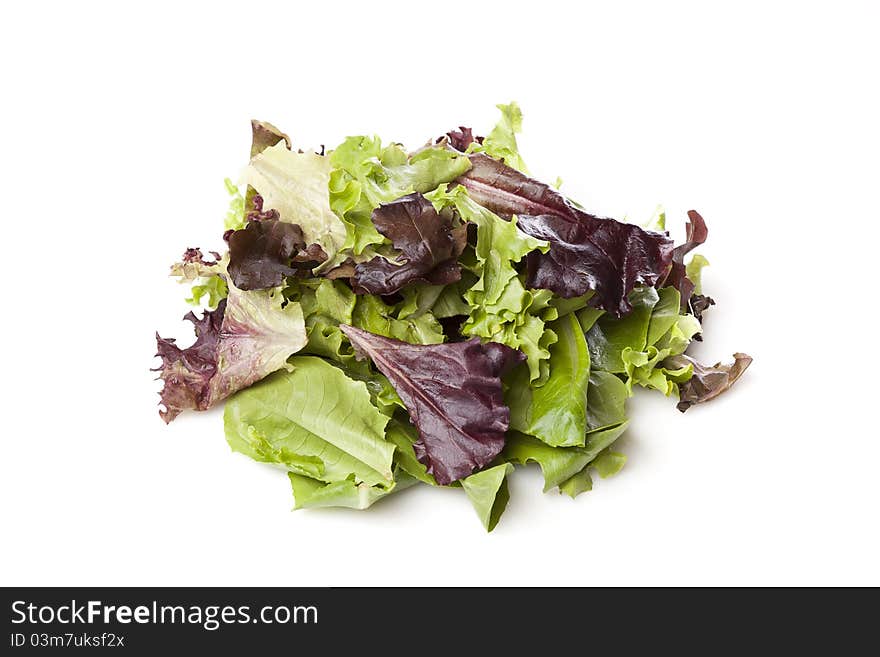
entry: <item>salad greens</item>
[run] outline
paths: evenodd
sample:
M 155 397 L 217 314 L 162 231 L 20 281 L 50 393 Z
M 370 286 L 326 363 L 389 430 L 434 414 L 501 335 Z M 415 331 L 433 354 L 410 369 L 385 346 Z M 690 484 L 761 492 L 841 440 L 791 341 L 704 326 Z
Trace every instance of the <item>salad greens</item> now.
M 730 364 L 703 365 L 686 352 L 692 341 L 702 339 L 702 315 L 716 302 L 702 293 L 701 272 L 709 261 L 691 253 L 709 234 L 701 214 L 689 211 L 685 243 L 676 246 L 666 231 L 666 214 L 660 211 L 647 228 L 591 214 L 553 187 L 530 177 L 516 140 L 523 114 L 513 103 L 499 106 L 502 120 L 483 138 L 462 126 L 413 151 L 374 136 L 354 136 L 327 153 L 295 148 L 291 139 L 271 124 L 253 120 L 251 156 L 237 184 L 225 181 L 231 204 L 224 220 L 225 253 L 188 249 L 170 273 L 192 289 L 187 302 L 205 307 L 201 318 L 190 312 L 197 339 L 187 349 L 157 335 L 162 418 L 168 423 L 184 410 L 207 410 L 225 399 L 224 426 L 230 448 L 288 473 L 296 509 L 331 506 L 364 509 L 389 494 L 417 485 L 460 487 L 488 532 L 495 527 L 509 500 L 508 480 L 517 465 L 538 464 L 545 488 L 574 497 L 592 489 L 594 472 L 604 479 L 620 471 L 627 458 L 613 447 L 628 426 L 626 406 L 636 386 L 678 396 L 681 411 L 720 395 L 742 376 L 752 358 L 738 352 Z

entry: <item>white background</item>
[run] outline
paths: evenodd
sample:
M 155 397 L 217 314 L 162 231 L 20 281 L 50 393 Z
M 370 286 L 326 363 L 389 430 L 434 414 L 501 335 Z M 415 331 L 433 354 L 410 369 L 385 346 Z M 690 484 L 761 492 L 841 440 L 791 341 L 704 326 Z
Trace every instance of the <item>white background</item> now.
M 0 171 L 5 189 L 2 217 L 2 423 L 0 581 L 5 585 L 760 584 L 880 584 L 878 558 L 877 283 L 880 159 L 877 14 L 870 3 L 612 3 L 541 2 L 526 3 L 344 3 L 221 4 L 15 3 L 3 11 Z M 415 146 L 461 123 L 485 133 L 496 120 L 495 103 L 518 99 L 526 115 L 521 149 L 534 174 L 549 180 L 562 175 L 565 191 L 597 213 L 643 221 L 663 202 L 675 237 L 681 237 L 686 210 L 696 207 L 708 221 L 706 289 L 719 303 L 709 311 L 698 356 L 713 362 L 741 349 L 755 356 L 753 367 L 727 397 L 680 415 L 671 400 L 650 392 L 631 399 L 632 427 L 621 446 L 630 458 L 625 470 L 576 500 L 540 492 L 540 476 L 532 469 L 517 471 L 507 512 L 495 532 L 486 535 L 461 491 L 424 489 L 405 492 L 366 511 L 290 511 L 293 501 L 284 474 L 230 452 L 223 437 L 221 412 L 184 415 L 167 427 L 158 419 L 153 331 L 190 341 L 183 289 L 165 275 L 185 247 L 219 248 L 227 199 L 222 183 L 247 162 L 250 117 L 273 121 L 301 147 L 332 145 L 348 134 L 374 133 Z

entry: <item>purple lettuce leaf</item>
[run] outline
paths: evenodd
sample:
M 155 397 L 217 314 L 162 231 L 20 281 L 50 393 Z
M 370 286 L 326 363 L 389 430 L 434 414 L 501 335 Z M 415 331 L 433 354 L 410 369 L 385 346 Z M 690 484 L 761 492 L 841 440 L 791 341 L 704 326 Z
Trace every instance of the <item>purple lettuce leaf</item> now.
M 157 334 L 157 354 L 163 362 L 157 370 L 164 383 L 161 398 L 160 416 L 168 423 L 185 409 L 206 410 L 219 401 L 261 379 L 284 366 L 288 357 L 302 348 L 307 340 L 302 309 L 298 303 L 290 303 L 281 309 L 281 297 L 264 292 L 244 292 L 230 286 L 229 297 L 220 301 L 215 311 L 205 311 L 201 319 L 191 312 L 183 318 L 194 324 L 197 340 L 189 347 L 182 349 L 175 344 L 175 340 L 162 338 Z
M 490 463 L 504 447 L 510 412 L 503 400 L 500 376 L 509 368 L 525 359 L 523 353 L 497 343 L 482 343 L 476 338 L 463 342 L 428 345 L 415 345 L 373 334 L 344 324 L 341 329 L 349 338 L 360 358 L 369 357 L 380 371 L 387 377 L 405 405 L 419 433 L 419 439 L 414 445 L 416 457 L 442 486 L 467 476 Z
M 458 130 L 452 130 L 445 135 L 450 145 L 454 148 L 462 152 L 466 151 L 470 144 L 475 142 L 479 144 L 483 144 L 483 137 L 475 137 L 471 128 L 463 126 L 459 126 Z
M 191 311 L 183 319 L 193 323 L 197 339 L 189 348 L 181 349 L 175 345 L 175 339 L 165 339 L 156 334 L 157 352 L 163 363 L 160 376 L 164 382 L 161 398 L 161 403 L 165 406 L 165 410 L 160 410 L 160 415 L 167 423 L 172 420 L 185 408 L 204 410 L 210 406 L 207 382 L 215 376 L 217 369 L 216 350 L 227 301 L 223 298 L 214 311 L 205 311 L 201 320 Z
M 709 296 L 700 294 L 692 294 L 689 303 L 690 311 L 698 321 L 702 323 L 702 314 L 711 306 L 716 304 L 713 298 Z
M 293 276 L 299 273 L 308 272 L 326 259 L 326 255 L 318 244 L 307 245 L 300 225 L 279 221 L 274 209 L 267 218 L 260 218 L 264 213 L 259 202 L 244 229 L 233 231 L 227 235 L 229 250 L 228 272 L 235 286 L 242 290 L 256 290 L 273 288 L 281 285 L 285 276 Z
M 575 206 L 554 189 L 486 155 L 476 154 L 470 156 L 473 168 L 457 180 L 476 202 L 506 218 L 517 215 L 519 229 L 533 237 L 548 241 L 551 245 L 547 253 L 533 252 L 527 258 L 527 285 L 532 288 L 549 289 L 565 299 L 580 296 L 591 290 L 596 292 L 593 304 L 618 317 L 628 313 L 632 308 L 626 296 L 637 285 L 653 286 L 667 275 L 672 257 L 673 243 L 667 236 L 632 225 L 592 215 Z
M 461 274 L 457 259 L 466 244 L 466 225 L 453 229 L 451 214 L 437 212 L 432 204 L 422 194 L 413 193 L 376 208 L 372 214 L 372 221 L 379 233 L 390 239 L 394 247 L 400 251 L 402 264 L 395 264 L 379 256 L 356 266 L 352 282 L 355 293 L 386 295 L 395 293 L 407 285 L 418 282 L 434 285 L 443 285 L 459 281 Z
M 679 384 L 679 402 L 676 407 L 683 413 L 693 405 L 711 400 L 730 388 L 742 375 L 749 366 L 753 359 L 745 353 L 734 353 L 734 362 L 725 364 L 717 363 L 712 366 L 703 365 L 694 359 L 684 354 L 670 357 L 663 361 L 662 367 L 671 370 L 676 370 L 691 365 L 693 369 L 693 375 L 687 382 Z
M 705 242 L 708 236 L 708 231 L 704 220 L 700 214 L 694 210 L 689 210 L 688 215 L 689 220 L 686 227 L 686 241 L 673 249 L 671 267 L 663 285 L 674 287 L 679 290 L 681 297 L 681 308 L 684 313 L 690 308 L 692 313 L 699 319 L 705 309 L 714 304 L 714 301 L 707 297 L 697 302 L 698 308 L 691 304 L 691 299 L 695 289 L 695 284 L 687 276 L 684 258 L 688 253 Z

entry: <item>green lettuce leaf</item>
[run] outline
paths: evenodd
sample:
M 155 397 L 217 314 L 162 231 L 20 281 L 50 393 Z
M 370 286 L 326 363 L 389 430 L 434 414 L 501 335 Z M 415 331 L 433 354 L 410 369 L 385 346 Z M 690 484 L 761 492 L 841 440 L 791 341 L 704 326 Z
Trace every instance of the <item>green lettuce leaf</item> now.
M 501 464 L 471 475 L 461 480 L 461 484 L 473 506 L 485 529 L 490 532 L 494 529 L 506 507 L 509 500 L 509 491 L 507 483 L 507 477 L 514 469 L 511 464 Z
M 207 296 L 207 300 L 203 304 L 210 309 L 215 309 L 218 305 L 220 301 L 228 296 L 228 287 L 225 280 L 219 276 L 212 276 L 202 279 L 202 283 L 197 283 L 192 286 L 191 291 L 192 296 L 185 301 L 194 306 L 201 306 Z
M 444 342 L 445 338 L 442 327 L 430 311 L 426 311 L 416 316 L 410 315 L 403 319 L 399 319 L 394 316 L 395 309 L 382 301 L 381 298 L 371 295 L 359 295 L 352 317 L 352 325 L 372 333 L 414 344 L 438 344 Z
M 598 370 L 591 370 L 587 396 L 587 432 L 591 433 L 615 427 L 626 421 L 625 406 L 628 395 L 625 383 L 615 375 Z
M 230 197 L 229 206 L 224 221 L 224 230 L 239 230 L 245 227 L 245 198 L 241 193 L 237 186 L 233 183 L 231 179 L 227 178 L 223 182 Z
M 392 462 L 395 445 L 385 440 L 385 428 L 389 419 L 373 405 L 366 384 L 349 378 L 338 368 L 314 356 L 298 356 L 291 359 L 292 371 L 281 371 L 228 400 L 224 415 L 226 437 L 232 449 L 259 461 L 276 463 L 297 474 L 329 483 L 343 481 L 353 476 L 355 482 L 388 487 L 392 484 Z
M 645 342 L 645 346 L 655 345 L 678 322 L 680 315 L 681 296 L 678 290 L 672 287 L 668 287 L 658 290 L 658 300 L 652 309 L 648 325 L 648 329 Z
M 600 317 L 590 329 L 587 335 L 592 366 L 611 373 L 625 373 L 625 366 L 621 354 L 627 347 L 635 351 L 643 351 L 646 346 L 652 312 L 659 299 L 658 291 L 652 287 L 640 287 L 633 290 L 628 297 L 633 309 L 629 314 L 620 319 L 607 314 Z
M 626 462 L 627 458 L 623 454 L 606 449 L 591 463 L 602 479 L 608 478 L 616 474 L 622 469 Z
M 328 269 L 345 259 L 339 253 L 346 239 L 346 226 L 331 210 L 329 188 L 332 167 L 330 158 L 310 152 L 299 153 L 288 149 L 282 140 L 254 156 L 242 174 L 241 183 L 251 185 L 263 199 L 263 208 L 277 210 L 281 220 L 299 225 L 302 230 L 307 244 L 318 244 L 328 257 L 320 269 Z
M 588 467 L 585 468 L 568 479 L 559 485 L 559 492 L 569 495 L 572 499 L 583 493 L 591 491 L 593 483 Z
M 494 158 L 501 160 L 508 165 L 524 173 L 529 172 L 519 152 L 515 134 L 522 131 L 522 112 L 517 103 L 512 101 L 509 105 L 500 104 L 496 106 L 501 112 L 501 119 L 483 140 L 482 148 L 474 147 L 472 151 L 480 150 Z
M 634 383 L 647 388 L 652 388 L 670 396 L 678 390 L 677 384 L 689 381 L 694 369 L 689 365 L 673 369 L 666 368 L 661 365 L 670 354 L 670 349 L 658 349 L 654 346 L 649 346 L 645 351 L 637 352 L 629 348 L 624 349 L 622 356 L 627 377 L 625 383 L 628 393 L 631 393 Z
M 550 325 L 558 339 L 550 348 L 549 369 L 548 379 L 542 386 L 532 389 L 521 375 L 510 388 L 521 392 L 514 401 L 510 398 L 517 393 L 509 393 L 511 411 L 511 426 L 515 429 L 536 437 L 551 446 L 583 446 L 586 434 L 587 392 L 590 374 L 590 363 L 586 340 L 576 315 L 570 314 L 557 320 Z
M 416 285 L 402 291 L 403 300 L 399 306 L 397 318 L 402 319 L 419 317 L 429 311 L 436 319 L 442 319 L 469 314 L 470 307 L 464 297 L 464 293 L 473 284 L 469 279 L 444 286 L 436 285 Z
M 544 492 L 561 485 L 576 475 L 589 465 L 601 452 L 616 441 L 626 430 L 628 423 L 624 422 L 616 426 L 588 434 L 584 447 L 553 447 L 531 436 L 514 431 L 510 431 L 502 456 L 506 461 L 522 464 L 534 462 L 540 466 L 544 479 Z
M 708 260 L 703 256 L 696 253 L 686 265 L 686 276 L 694 285 L 694 293 L 699 295 L 702 294 L 701 277 L 703 268 L 710 265 Z
M 406 489 L 418 482 L 404 472 L 396 472 L 394 482 L 390 487 L 371 486 L 364 482 L 358 483 L 351 477 L 341 481 L 326 483 L 289 470 L 288 474 L 295 501 L 294 509 L 333 507 L 341 507 L 362 510 L 366 509 L 379 500 L 391 494 Z
M 631 394 L 635 384 L 654 389 L 670 396 L 678 390 L 678 385 L 687 381 L 693 372 L 690 366 L 674 368 L 661 366 L 668 357 L 683 353 L 693 338 L 700 330 L 700 325 L 694 316 L 680 314 L 681 297 L 679 291 L 671 286 L 658 291 L 652 288 L 638 288 L 629 296 L 635 310 L 629 315 L 617 321 L 609 315 L 598 318 L 588 330 L 587 337 L 593 365 L 597 369 L 624 375 L 627 394 Z
M 356 300 L 355 296 L 349 287 L 337 280 L 321 279 L 289 279 L 288 287 L 284 289 L 284 295 L 290 301 L 299 303 L 303 309 L 308 340 L 301 353 L 321 356 L 360 373 L 363 377 L 368 374 L 369 368 L 355 360 L 352 348 L 338 327 L 340 323 L 351 323 Z
M 427 467 L 418 460 L 413 446 L 418 440 L 417 430 L 411 425 L 395 420 L 390 420 L 386 432 L 386 438 L 396 446 L 394 461 L 397 467 L 418 481 L 434 486 L 438 485 L 435 478 L 427 472 Z
M 544 493 L 557 486 L 584 468 L 590 460 L 590 456 L 584 448 L 569 448 L 553 447 L 531 436 L 511 430 L 508 435 L 507 441 L 502 455 L 504 459 L 514 463 L 525 464 L 529 462 L 536 462 L 540 467 L 544 477 Z

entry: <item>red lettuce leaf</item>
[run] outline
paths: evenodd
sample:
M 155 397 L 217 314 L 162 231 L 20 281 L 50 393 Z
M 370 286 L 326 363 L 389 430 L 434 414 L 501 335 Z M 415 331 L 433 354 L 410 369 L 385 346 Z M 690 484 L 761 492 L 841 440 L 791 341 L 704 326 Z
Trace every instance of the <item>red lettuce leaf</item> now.
M 372 212 L 372 222 L 380 233 L 391 240 L 394 247 L 400 251 L 403 264 L 395 264 L 379 256 L 356 266 L 352 282 L 355 293 L 384 295 L 393 294 L 411 283 L 420 282 L 435 285 L 443 285 L 459 281 L 461 274 L 457 259 L 466 244 L 466 226 L 452 229 L 452 215 L 445 213 L 438 213 L 432 204 L 421 194 L 413 193 L 378 207 Z
M 711 306 L 716 304 L 713 298 L 709 296 L 700 294 L 693 294 L 689 300 L 689 305 L 690 311 L 698 321 L 702 323 L 702 314 Z M 700 336 L 695 336 L 695 339 L 701 340 Z
M 718 362 L 713 366 L 706 366 L 684 354 L 670 357 L 663 361 L 662 366 L 667 369 L 674 370 L 693 365 L 693 375 L 688 381 L 679 385 L 679 402 L 676 407 L 683 413 L 693 405 L 711 400 L 730 388 L 742 375 L 749 366 L 753 359 L 745 353 L 734 353 L 734 363 L 723 364 Z
M 156 334 L 157 346 L 157 354 L 162 360 L 161 374 L 164 384 L 161 394 L 161 404 L 165 406 L 165 410 L 160 410 L 160 415 L 166 423 L 171 421 L 184 409 L 206 410 L 210 404 L 210 394 L 208 382 L 214 377 L 217 371 L 217 363 L 216 352 L 227 301 L 223 298 L 214 311 L 205 311 L 201 320 L 191 311 L 183 319 L 193 323 L 197 339 L 189 348 L 181 349 L 175 345 L 175 339 L 165 339 Z
M 636 285 L 654 285 L 666 276 L 672 259 L 673 243 L 666 235 L 645 230 L 634 225 L 592 215 L 575 206 L 554 189 L 484 154 L 470 155 L 473 168 L 457 180 L 475 201 L 503 217 L 517 216 L 520 229 L 531 236 L 548 241 L 551 245 L 547 253 L 533 252 L 527 258 L 528 274 L 526 283 L 529 287 L 549 289 L 563 298 L 574 298 L 592 290 L 596 292 L 593 304 L 618 317 L 628 313 L 633 308 L 626 297 Z
M 491 462 L 503 449 L 509 422 L 509 408 L 504 404 L 500 376 L 510 367 L 524 359 L 523 353 L 497 343 L 482 343 L 476 338 L 463 342 L 428 345 L 414 345 L 376 335 L 344 324 L 342 328 L 360 357 L 369 357 L 380 371 L 387 377 L 405 405 L 419 433 L 419 438 L 414 447 L 417 458 L 442 486 L 467 476 Z
M 689 210 L 688 215 L 689 220 L 686 227 L 686 241 L 682 244 L 675 247 L 672 252 L 672 264 L 663 286 L 671 286 L 679 290 L 681 297 L 681 309 L 684 313 L 690 308 L 692 313 L 699 319 L 706 308 L 715 303 L 711 298 L 705 297 L 709 302 L 697 300 L 697 308 L 690 302 L 695 289 L 695 284 L 687 277 L 684 257 L 691 251 L 705 242 L 708 236 L 708 231 L 704 220 L 700 214 L 694 210 Z
M 458 130 L 453 130 L 445 134 L 449 144 L 454 148 L 463 152 L 470 146 L 470 144 L 475 142 L 479 144 L 483 144 L 483 137 L 475 137 L 471 128 L 463 126 L 459 126 Z
M 162 338 L 157 334 L 157 354 L 163 362 L 156 370 L 164 383 L 160 403 L 165 407 L 159 414 L 168 423 L 185 409 L 206 410 L 221 400 L 285 366 L 287 358 L 305 345 L 307 338 L 301 306 L 293 302 L 281 307 L 282 296 L 261 292 L 244 292 L 230 286 L 229 297 L 220 301 L 215 311 L 205 311 L 200 320 L 191 311 L 184 318 L 194 324 L 197 339 L 190 347 L 182 349 L 175 344 L 175 340 Z
M 257 210 L 244 229 L 233 231 L 227 236 L 229 248 L 229 259 L 228 272 L 235 286 L 242 290 L 253 290 L 274 288 L 282 284 L 284 277 L 310 270 L 326 259 L 326 255 L 318 244 L 306 245 L 302 230 L 298 225 L 280 221 L 276 214 L 267 218 L 255 218 L 262 214 L 261 204 L 257 204 Z

